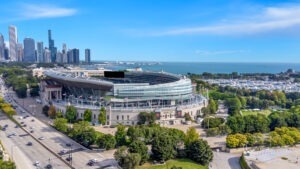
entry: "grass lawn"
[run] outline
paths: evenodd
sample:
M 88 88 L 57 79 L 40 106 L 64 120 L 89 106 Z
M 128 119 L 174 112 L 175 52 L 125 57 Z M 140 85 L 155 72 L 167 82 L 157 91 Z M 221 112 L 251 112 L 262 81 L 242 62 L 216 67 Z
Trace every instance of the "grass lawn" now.
M 243 116 L 252 115 L 257 115 L 259 112 L 259 114 L 263 114 L 267 116 L 272 113 L 271 112 L 271 111 L 267 109 L 268 110 L 260 110 L 256 111 L 252 110 L 242 110 L 242 114 Z
M 200 165 L 188 159 L 176 159 L 172 160 L 168 160 L 165 165 L 156 165 L 154 166 L 149 163 L 147 163 L 142 166 L 137 167 L 136 169 L 169 169 L 173 166 L 175 165 L 177 167 L 182 167 L 184 169 L 208 169 L 207 167 Z

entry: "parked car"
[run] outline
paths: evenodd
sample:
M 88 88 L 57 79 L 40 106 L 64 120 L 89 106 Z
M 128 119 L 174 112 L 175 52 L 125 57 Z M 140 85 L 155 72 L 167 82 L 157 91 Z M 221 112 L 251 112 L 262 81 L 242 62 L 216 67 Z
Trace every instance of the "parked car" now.
M 32 142 L 29 142 L 25 145 L 29 146 L 32 146 Z
M 66 159 L 67 161 L 71 161 L 72 159 L 71 155 L 70 157 L 69 155 Z

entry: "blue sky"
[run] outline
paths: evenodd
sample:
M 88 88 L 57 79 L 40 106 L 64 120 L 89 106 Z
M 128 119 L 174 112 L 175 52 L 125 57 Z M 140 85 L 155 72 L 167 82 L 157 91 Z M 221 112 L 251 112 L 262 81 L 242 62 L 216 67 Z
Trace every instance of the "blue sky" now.
M 68 48 L 80 48 L 80 58 L 84 59 L 84 48 L 90 48 L 92 53 L 92 60 L 134 61 L 215 62 L 300 62 L 300 1 L 260 0 L 221 0 L 208 1 L 202 0 L 29 0 L 25 2 L 20 0 L 8 1 L 2 0 L 0 8 L 0 31 L 8 42 L 8 25 L 15 25 L 18 29 L 18 40 L 22 42 L 25 37 L 30 37 L 38 41 L 43 41 L 48 46 L 47 31 L 50 28 L 56 45 L 60 50 L 64 41 Z

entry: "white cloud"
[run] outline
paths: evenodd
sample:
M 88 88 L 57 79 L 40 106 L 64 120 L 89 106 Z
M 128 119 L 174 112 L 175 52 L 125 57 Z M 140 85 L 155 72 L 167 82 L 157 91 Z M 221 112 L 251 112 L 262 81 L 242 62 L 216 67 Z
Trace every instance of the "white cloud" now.
M 226 18 L 222 19 L 227 21 L 226 22 L 222 22 L 211 25 L 200 26 L 196 27 L 185 27 L 172 29 L 168 29 L 156 31 L 148 32 L 141 33 L 145 35 L 158 36 L 162 36 L 185 35 L 206 34 L 229 35 L 245 35 L 261 33 L 273 31 L 284 30 L 288 28 L 295 28 L 300 26 L 300 5 L 296 6 L 274 7 L 263 8 L 258 14 L 250 14 L 251 17 L 248 16 L 238 17 L 243 19 L 237 19 L 231 20 Z
M 196 49 L 195 54 L 203 56 L 218 55 L 230 54 L 243 53 L 250 52 L 246 50 L 216 50 L 212 51 L 206 50 L 197 50 Z
M 20 17 L 24 19 L 30 19 L 49 18 L 62 17 L 75 15 L 78 11 L 76 9 L 70 8 L 66 8 L 50 5 L 46 5 L 26 4 L 22 4 L 20 9 L 18 10 L 20 13 Z

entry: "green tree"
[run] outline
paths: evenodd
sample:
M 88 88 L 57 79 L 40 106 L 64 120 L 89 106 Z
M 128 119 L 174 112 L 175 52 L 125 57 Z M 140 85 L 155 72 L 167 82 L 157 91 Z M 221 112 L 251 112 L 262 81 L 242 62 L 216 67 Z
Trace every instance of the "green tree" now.
M 175 149 L 174 141 L 172 137 L 168 135 L 160 134 L 153 138 L 152 145 L 152 150 L 151 148 L 153 155 L 153 159 L 162 161 L 161 160 L 165 161 L 175 157 L 177 153 Z
M 133 169 L 140 164 L 141 158 L 140 154 L 136 153 L 128 153 L 127 148 L 125 146 L 122 146 L 114 153 L 114 157 L 120 166 L 124 169 Z
M 231 115 L 238 115 L 240 112 L 240 110 L 242 106 L 240 100 L 236 97 L 232 98 L 229 98 L 225 100 L 225 104 L 228 108 L 228 113 Z
M 67 120 L 68 119 L 62 118 L 56 118 L 53 123 L 54 128 L 55 128 L 60 131 L 64 133 L 66 133 L 68 129 Z
M 88 147 L 96 141 L 97 135 L 97 134 L 94 128 L 90 127 L 90 126 L 89 122 L 83 121 L 79 121 L 81 122 L 75 123 L 74 122 L 73 127 L 69 133 L 69 136 L 79 143 L 87 147 Z
M 91 122 L 92 118 L 92 111 L 90 109 L 86 109 L 84 112 L 83 118 L 84 116 L 84 121 L 86 121 Z
M 100 124 L 105 125 L 106 123 L 106 112 L 105 107 L 101 107 L 99 117 L 98 115 L 98 120 Z
M 128 151 L 131 153 L 136 153 L 140 154 L 141 158 L 140 163 L 141 166 L 143 164 L 149 159 L 148 148 L 145 143 L 139 140 L 136 140 L 132 142 L 131 143 L 128 148 Z
M 200 135 L 199 135 L 194 127 L 189 127 L 186 133 L 185 140 L 185 145 L 187 146 L 191 143 L 199 139 L 200 137 Z
M 217 105 L 213 99 L 209 99 L 209 104 L 208 105 L 210 113 L 211 114 L 215 114 L 217 110 Z
M 204 118 L 204 119 L 201 124 L 203 126 L 201 127 L 208 128 L 213 128 L 218 127 L 225 122 L 224 118 L 216 117 L 208 117 Z
M 245 135 L 237 133 L 238 134 L 232 134 L 227 136 L 226 140 L 226 144 L 229 148 L 244 147 L 247 143 L 247 137 Z
M 185 120 L 188 121 L 192 121 L 192 119 L 189 113 L 185 113 L 184 116 Z
M 73 106 L 67 106 L 65 116 L 67 120 L 71 123 L 75 122 L 77 117 L 77 111 L 75 107 Z
M 241 116 L 235 115 L 237 116 L 231 116 L 227 119 L 227 123 L 226 123 L 229 128 L 231 129 L 232 133 L 243 133 L 245 130 L 245 123 L 243 117 Z
M 27 96 L 27 87 L 25 83 L 20 83 L 22 84 L 18 84 L 14 89 L 15 90 L 18 97 L 21 98 L 26 98 Z
M 213 160 L 213 153 L 206 140 L 198 139 L 190 144 L 187 148 L 187 154 L 190 159 L 196 162 L 206 166 Z
M 63 118 L 63 115 L 61 111 L 57 111 L 56 114 L 56 118 Z
M 117 143 L 117 146 L 122 146 L 127 144 L 126 140 L 126 136 L 127 132 L 126 131 L 126 127 L 122 125 L 118 125 L 117 128 L 117 130 L 115 134 L 115 138 Z
M 110 134 L 104 134 L 104 135 L 100 137 L 97 139 L 97 143 L 100 149 L 101 148 L 105 148 L 107 150 L 115 148 L 116 144 L 116 141 L 114 136 Z
M 39 87 L 36 83 L 36 85 L 32 86 L 30 90 L 30 96 L 33 97 L 39 96 Z
M 145 112 L 140 112 L 138 116 L 139 125 L 140 124 L 153 124 L 155 122 L 156 118 L 156 116 L 155 112 L 149 112 L 151 113 Z
M 124 169 L 134 169 L 140 164 L 141 158 L 140 154 L 136 153 L 128 153 L 124 160 L 124 163 L 122 167 Z

